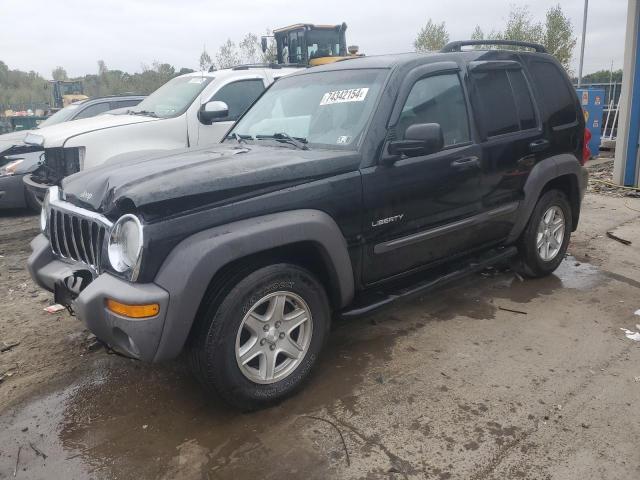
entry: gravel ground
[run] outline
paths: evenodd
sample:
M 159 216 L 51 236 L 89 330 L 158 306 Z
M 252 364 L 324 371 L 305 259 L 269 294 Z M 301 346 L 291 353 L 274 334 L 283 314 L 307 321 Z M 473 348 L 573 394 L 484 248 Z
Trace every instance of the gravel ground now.
M 371 317 L 334 323 L 330 343 L 307 387 L 297 396 L 273 408 L 251 414 L 239 414 L 212 398 L 206 398 L 180 361 L 150 366 L 95 349 L 82 324 L 65 312 L 50 314 L 42 311 L 53 299 L 32 284 L 24 267 L 29 241 L 37 232 L 37 218 L 19 213 L 0 217 L 0 344 L 20 343 L 0 355 L 0 478 L 37 479 L 66 478 L 151 478 L 218 479 L 229 478 L 506 479 L 640 479 L 637 445 L 640 441 L 640 419 L 637 400 L 640 393 L 640 344 L 626 337 L 622 327 L 636 332 L 640 317 L 633 314 L 640 306 L 640 199 L 587 194 L 579 228 L 572 240 L 569 256 L 555 275 L 535 281 L 521 281 L 510 272 L 486 272 L 426 296 L 396 305 Z M 633 242 L 626 246 L 606 236 L 608 231 Z

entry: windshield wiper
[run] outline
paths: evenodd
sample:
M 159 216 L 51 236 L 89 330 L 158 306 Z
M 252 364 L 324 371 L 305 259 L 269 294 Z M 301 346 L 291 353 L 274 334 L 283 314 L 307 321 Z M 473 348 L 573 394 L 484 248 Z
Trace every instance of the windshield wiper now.
M 238 143 L 242 144 L 243 143 L 247 143 L 246 140 L 249 139 L 254 140 L 254 139 L 251 135 L 247 134 L 244 135 L 234 132 L 226 136 L 227 139 L 231 138 L 235 139 Z
M 256 139 L 274 139 L 278 141 L 292 145 L 302 150 L 309 150 L 308 141 L 306 138 L 300 137 L 293 137 L 285 132 L 277 132 L 272 135 L 256 135 Z
M 158 116 L 155 112 L 144 110 L 129 110 L 128 113 L 136 115 L 141 115 L 153 117 L 158 117 Z

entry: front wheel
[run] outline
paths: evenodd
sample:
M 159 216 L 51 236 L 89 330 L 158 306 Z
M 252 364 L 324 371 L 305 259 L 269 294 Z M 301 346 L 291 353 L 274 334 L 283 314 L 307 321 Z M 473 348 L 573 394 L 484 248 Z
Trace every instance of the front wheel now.
M 329 303 L 325 291 L 313 274 L 302 268 L 287 264 L 278 264 L 258 269 L 243 278 L 218 301 L 212 299 L 197 322 L 190 348 L 191 368 L 202 383 L 232 405 L 244 410 L 252 410 L 278 402 L 299 388 L 311 371 L 328 334 L 330 319 Z
M 520 272 L 526 276 L 532 278 L 544 277 L 555 271 L 562 261 L 567 250 L 571 234 L 572 218 L 571 208 L 565 194 L 558 190 L 549 190 L 542 195 L 532 213 L 527 226 L 520 239 L 518 246 L 520 257 Z

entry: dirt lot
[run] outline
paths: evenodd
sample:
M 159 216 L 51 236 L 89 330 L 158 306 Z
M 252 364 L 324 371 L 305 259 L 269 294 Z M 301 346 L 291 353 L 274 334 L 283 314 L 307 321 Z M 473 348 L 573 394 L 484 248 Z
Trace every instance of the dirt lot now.
M 640 441 L 640 344 L 626 337 L 621 327 L 636 331 L 640 301 L 640 199 L 587 195 L 581 225 L 558 274 L 542 280 L 522 282 L 511 273 L 488 272 L 423 298 L 397 305 L 377 315 L 355 321 L 335 322 L 329 347 L 305 391 L 275 408 L 252 414 L 237 414 L 215 399 L 205 398 L 180 361 L 164 365 L 147 365 L 93 349 L 84 326 L 65 312 L 49 314 L 42 311 L 52 300 L 33 285 L 24 267 L 29 250 L 27 241 L 37 233 L 37 217 L 18 214 L 0 217 L 0 342 L 20 341 L 20 345 L 0 354 L 0 477 L 15 478 L 204 478 L 299 478 L 630 479 L 640 478 L 637 448 Z M 634 243 L 627 247 L 605 236 L 607 230 Z

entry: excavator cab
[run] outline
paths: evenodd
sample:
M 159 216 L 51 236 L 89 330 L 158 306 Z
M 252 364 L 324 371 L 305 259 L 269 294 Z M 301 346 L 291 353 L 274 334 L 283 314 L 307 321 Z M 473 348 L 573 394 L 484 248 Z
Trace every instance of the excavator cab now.
M 274 30 L 273 34 L 276 44 L 277 64 L 320 65 L 344 59 L 357 54 L 357 47 L 350 47 L 347 51 L 345 31 L 347 27 L 346 22 L 338 25 L 297 24 Z M 264 53 L 267 49 L 267 37 L 262 37 L 262 47 Z

